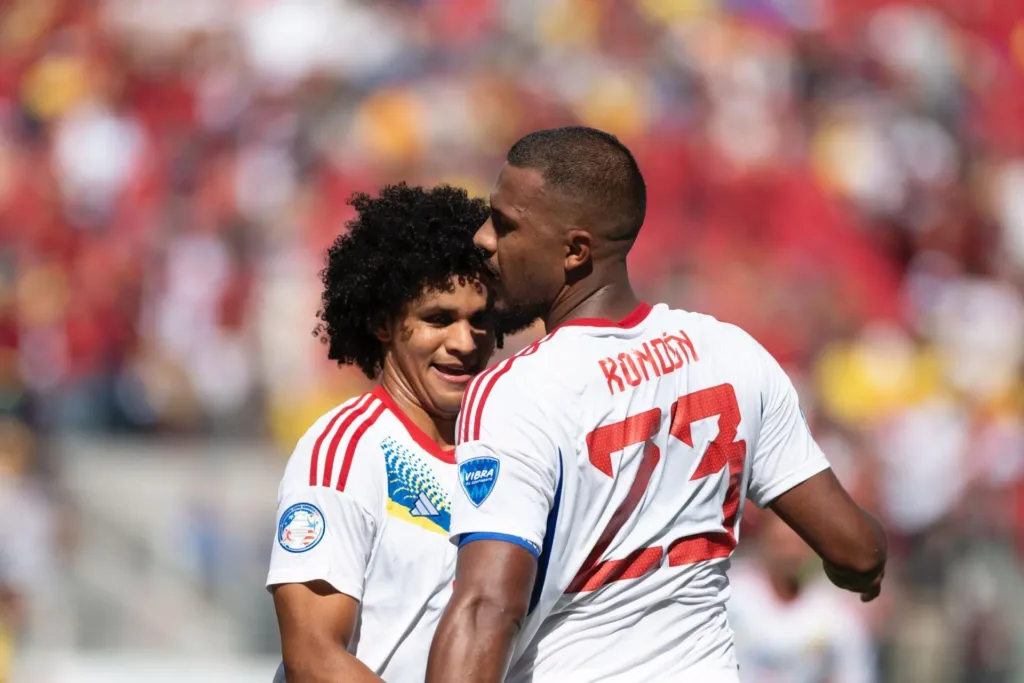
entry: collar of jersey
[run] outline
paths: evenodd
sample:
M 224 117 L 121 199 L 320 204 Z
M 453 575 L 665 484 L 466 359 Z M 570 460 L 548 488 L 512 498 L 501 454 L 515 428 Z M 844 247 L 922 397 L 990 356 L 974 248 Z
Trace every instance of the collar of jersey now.
M 371 393 L 382 402 L 385 406 L 403 425 L 412 439 L 423 449 L 433 456 L 442 461 L 449 464 L 455 464 L 454 449 L 447 450 L 443 449 L 410 419 L 381 385 L 377 385 Z
M 558 325 L 555 329 L 561 329 L 567 327 L 576 327 L 580 326 L 595 327 L 607 327 L 630 328 L 637 326 L 646 319 L 652 309 L 651 305 L 645 302 L 641 302 L 633 311 L 619 321 L 615 321 L 605 318 L 580 318 L 572 319 Z

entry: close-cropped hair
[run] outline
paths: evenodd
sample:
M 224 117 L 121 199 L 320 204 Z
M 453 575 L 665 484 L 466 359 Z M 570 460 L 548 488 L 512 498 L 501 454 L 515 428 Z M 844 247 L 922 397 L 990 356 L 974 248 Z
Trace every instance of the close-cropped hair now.
M 647 198 L 645 180 L 631 151 L 613 135 L 599 130 L 582 126 L 569 126 L 532 132 L 519 140 L 509 150 L 506 160 L 511 166 L 534 169 L 542 174 L 545 186 L 579 207 L 603 225 L 605 236 L 612 240 L 633 243 L 645 219 Z

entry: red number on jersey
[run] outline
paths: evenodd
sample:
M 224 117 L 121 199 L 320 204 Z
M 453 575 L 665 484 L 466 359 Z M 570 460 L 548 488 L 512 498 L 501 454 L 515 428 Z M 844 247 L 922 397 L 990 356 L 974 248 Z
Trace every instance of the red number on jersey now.
M 582 567 L 567 589 L 569 593 L 593 590 L 599 586 L 612 581 L 640 576 L 652 566 L 660 563 L 663 552 L 661 548 L 640 550 L 623 559 L 598 562 L 620 529 L 636 508 L 646 490 L 655 467 L 660 459 L 660 449 L 651 439 L 656 435 L 661 423 L 661 408 L 654 408 L 616 423 L 596 428 L 586 438 L 589 457 L 592 464 L 609 477 L 614 477 L 611 462 L 611 454 L 639 443 L 645 443 L 643 454 L 636 476 L 626 496 L 614 513 Z
M 740 487 L 746 450 L 745 441 L 735 441 L 740 415 L 734 389 L 728 383 L 682 396 L 672 405 L 669 435 L 693 448 L 691 423 L 718 415 L 719 434 L 708 445 L 690 480 L 694 481 L 717 473 L 728 466 L 729 478 L 723 509 L 724 532 L 715 532 L 673 540 L 668 547 L 669 566 L 677 566 L 726 557 L 736 546 L 735 530 L 740 502 Z M 625 498 L 613 515 L 578 573 L 567 589 L 567 593 L 587 592 L 614 581 L 638 577 L 660 565 L 666 550 L 659 546 L 641 548 L 620 559 L 599 560 L 625 522 L 638 506 L 660 457 L 660 450 L 653 441 L 661 422 L 661 409 L 654 408 L 616 423 L 599 427 L 586 437 L 591 464 L 612 478 L 611 454 L 646 441 L 637 474 Z
M 740 488 L 747 445 L 744 440 L 735 441 L 740 420 L 739 409 L 734 389 L 731 384 L 723 384 L 683 396 L 673 405 L 670 434 L 692 448 L 691 423 L 718 415 L 718 435 L 709 445 L 690 480 L 694 481 L 715 474 L 728 466 L 728 486 L 723 506 L 723 525 L 726 531 L 681 538 L 674 541 L 668 547 L 669 566 L 679 566 L 707 560 L 727 557 L 737 545 L 735 530 L 741 499 Z

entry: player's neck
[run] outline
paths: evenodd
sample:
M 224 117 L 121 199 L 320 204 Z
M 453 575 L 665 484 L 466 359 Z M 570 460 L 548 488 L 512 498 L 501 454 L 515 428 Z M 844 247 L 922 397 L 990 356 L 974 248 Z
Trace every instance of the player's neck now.
M 549 331 L 566 322 L 580 318 L 599 318 L 618 321 L 632 313 L 640 303 L 630 284 L 625 263 L 615 263 L 598 268 L 589 276 L 566 288 L 552 307 L 545 321 L 546 329 Z
M 430 439 L 443 449 L 453 448 L 455 444 L 455 419 L 443 419 L 432 416 L 422 405 L 406 382 L 392 373 L 385 371 L 381 378 L 381 385 L 404 415 Z

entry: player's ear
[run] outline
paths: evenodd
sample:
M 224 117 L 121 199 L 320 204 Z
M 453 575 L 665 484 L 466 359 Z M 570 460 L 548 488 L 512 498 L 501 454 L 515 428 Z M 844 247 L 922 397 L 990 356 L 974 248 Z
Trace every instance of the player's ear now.
M 573 228 L 568 231 L 566 237 L 566 245 L 565 268 L 567 272 L 575 271 L 586 266 L 592 262 L 592 237 L 590 233 L 585 230 Z
M 384 318 L 378 318 L 370 322 L 371 331 L 378 339 L 382 344 L 388 344 L 392 342 L 394 338 L 394 323 L 390 319 Z

